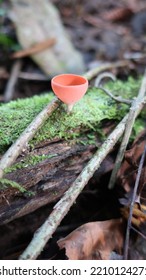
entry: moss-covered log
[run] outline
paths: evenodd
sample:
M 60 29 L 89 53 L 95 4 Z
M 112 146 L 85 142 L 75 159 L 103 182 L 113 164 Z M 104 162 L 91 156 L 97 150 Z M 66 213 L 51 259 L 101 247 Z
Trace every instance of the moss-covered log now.
M 110 130 L 109 121 L 114 125 L 124 116 L 128 109 L 127 105 L 117 103 L 104 93 L 92 87 L 81 101 L 76 104 L 72 114 L 68 115 L 65 110 L 65 105 L 61 105 L 50 117 L 24 150 L 15 163 L 10 168 L 6 169 L 4 179 L 10 180 L 10 184 L 5 180 L 0 180 L 0 223 L 2 224 L 31 212 L 46 204 L 54 201 L 60 198 L 81 171 L 96 149 L 101 143 L 104 137 L 104 133 Z M 51 93 L 26 99 L 14 101 L 0 106 L 0 150 L 1 156 L 9 146 L 13 143 L 32 120 L 52 99 L 53 95 Z M 121 95 L 124 97 L 131 98 L 138 93 L 140 85 L 140 80 L 135 81 L 131 79 L 127 82 L 123 83 L 118 81 L 114 84 L 107 84 L 108 88 L 112 88 L 112 92 L 117 95 Z M 135 127 L 135 133 L 143 127 L 146 113 L 144 109 Z M 108 122 L 108 126 L 104 125 Z

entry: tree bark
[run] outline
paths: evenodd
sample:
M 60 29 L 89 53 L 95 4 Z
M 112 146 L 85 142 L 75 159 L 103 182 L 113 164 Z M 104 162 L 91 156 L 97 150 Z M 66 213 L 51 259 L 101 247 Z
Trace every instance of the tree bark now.
M 40 155 L 38 156 L 46 155 L 55 154 L 55 156 L 44 160 L 39 163 L 26 167 L 17 170 L 6 174 L 4 178 L 17 182 L 27 190 L 33 192 L 32 196 L 26 193 L 22 194 L 16 189 L 11 187 L 3 189 L 0 193 L 0 224 L 8 223 L 8 222 L 25 215 L 34 211 L 42 206 L 55 201 L 62 197 L 63 193 L 69 188 L 71 184 L 76 178 L 79 173 L 80 173 L 87 162 L 92 156 L 95 150 L 95 145 L 85 145 L 69 143 L 65 141 L 59 141 L 57 142 L 43 143 L 43 146 L 39 147 L 36 147 L 33 151 L 29 153 L 29 156 L 33 156 Z M 28 155 L 27 153 L 24 155 L 19 156 L 15 163 L 20 163 L 25 160 Z

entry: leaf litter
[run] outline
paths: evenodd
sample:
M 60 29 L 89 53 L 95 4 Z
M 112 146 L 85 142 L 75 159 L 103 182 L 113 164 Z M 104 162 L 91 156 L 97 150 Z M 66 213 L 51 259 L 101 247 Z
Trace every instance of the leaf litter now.
M 106 260 L 110 258 L 110 254 L 114 251 L 121 254 L 123 245 L 123 237 L 124 239 L 123 231 L 124 227 L 122 219 L 112 219 L 112 220 L 97 222 L 93 222 L 87 223 L 78 228 L 72 232 L 64 238 L 59 240 L 58 244 L 61 249 L 65 248 L 66 252 L 66 256 L 71 260 Z
M 141 156 L 143 152 L 146 141 L 146 129 L 139 134 L 131 145 L 129 150 L 126 151 L 124 160 L 118 174 L 117 185 L 125 192 L 119 200 L 121 204 L 121 218 L 113 219 L 102 221 L 98 221 L 86 223 L 76 229 L 70 233 L 64 238 L 59 239 L 57 243 L 60 249 L 65 249 L 66 256 L 70 260 L 100 260 L 119 259 L 123 259 L 123 250 L 125 239 L 125 233 L 127 221 L 129 216 L 130 206 L 133 191 L 134 183 L 136 179 L 139 162 Z M 130 237 L 129 252 L 128 259 L 146 259 L 146 240 L 145 232 L 146 226 L 146 161 L 143 167 L 138 190 L 133 210 L 132 223 L 130 230 Z

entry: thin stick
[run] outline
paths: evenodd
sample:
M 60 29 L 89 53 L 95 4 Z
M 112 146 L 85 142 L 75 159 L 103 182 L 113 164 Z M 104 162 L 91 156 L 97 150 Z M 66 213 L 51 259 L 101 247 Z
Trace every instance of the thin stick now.
M 129 216 L 127 226 L 125 242 L 124 251 L 124 260 L 127 260 L 128 258 L 129 241 L 130 235 L 131 222 L 132 220 L 133 209 L 136 197 L 138 187 L 139 183 L 142 170 L 146 154 L 146 144 L 144 150 L 144 151 L 141 157 L 140 163 L 139 166 L 137 175 L 135 184 L 133 192 L 132 199 L 130 207 Z
M 20 72 L 18 77 L 22 79 L 32 80 L 47 81 L 48 81 L 48 77 L 44 76 L 46 75 L 36 73 L 22 72 Z
M 94 77 L 99 73 L 103 71 L 105 71 L 113 68 L 122 67 L 128 66 L 129 62 L 130 61 L 124 60 L 120 61 L 119 61 L 115 63 L 108 63 L 102 64 L 102 65 L 88 71 L 84 76 L 85 77 L 89 80 L 90 80 Z
M 145 235 L 138 230 L 134 227 L 131 225 L 131 229 L 133 230 L 137 233 L 144 239 L 146 240 L 146 235 Z
M 24 131 L 16 141 L 7 151 L 2 158 L 0 162 L 0 177 L 1 179 L 4 173 L 4 169 L 10 166 L 16 159 L 21 152 L 25 145 L 26 146 L 28 142 L 28 141 L 32 139 L 32 138 L 36 132 L 42 125 L 57 107 L 59 106 L 60 102 L 57 98 L 54 98 L 51 103 L 44 108 L 30 124 Z
M 95 87 L 102 90 L 109 96 L 116 101 L 119 102 L 127 104 L 131 104 L 132 102 L 131 100 L 123 99 L 123 98 L 119 96 L 120 97 L 115 97 L 109 90 L 104 88 L 100 85 L 102 80 L 102 79 L 106 78 L 110 78 L 112 81 L 116 81 L 116 78 L 112 73 L 108 72 L 104 72 L 100 74 L 99 74 L 95 80 L 95 84 L 94 82 Z
M 18 51 L 11 55 L 13 56 L 10 57 L 15 58 L 20 58 L 32 55 L 45 50 L 46 49 L 51 47 L 56 43 L 56 39 L 55 38 L 52 38 L 48 39 L 42 42 L 40 42 L 29 48 L 21 50 L 22 51 Z
M 110 78 L 112 81 L 116 81 L 116 76 L 114 75 L 110 72 L 104 72 L 100 74 L 99 74 L 95 80 L 94 86 L 97 87 L 101 86 L 100 85 L 102 80 L 106 78 Z
M 128 105 L 132 103 L 132 101 L 127 99 L 125 99 L 119 96 L 117 97 L 112 94 L 109 90 L 104 88 L 100 86 L 101 87 L 97 87 L 97 88 L 102 90 L 109 96 L 117 102 L 119 102 L 123 103 L 128 104 Z
M 10 77 L 7 83 L 4 95 L 4 101 L 8 102 L 9 101 L 12 99 L 14 91 L 14 88 L 18 78 L 20 70 L 22 65 L 22 61 L 20 60 L 16 61 L 15 62 L 13 65 L 11 72 Z
M 128 118 L 124 134 L 120 148 L 116 158 L 115 165 L 111 175 L 108 188 L 111 189 L 114 187 L 117 175 L 123 159 L 124 158 L 124 154 L 127 147 L 133 126 L 137 115 L 137 111 L 139 107 L 139 105 L 142 101 L 143 97 L 145 96 L 146 90 L 146 72 L 145 72 L 141 86 L 137 98 L 135 98 L 133 99 Z
M 101 163 L 114 146 L 123 133 L 124 131 L 126 122 L 128 118 L 127 114 L 123 119 L 117 126 L 93 157 L 88 163 L 80 174 L 57 204 L 55 206 L 52 212 L 43 225 L 38 229 L 29 245 L 20 257 L 20 259 L 36 259 L 40 253 L 43 249 L 45 245 L 52 236 L 56 229 L 75 201 L 78 196 L 81 192 L 89 180 L 93 175 L 95 171 L 99 168 Z M 145 98 L 144 102 L 139 104 L 139 111 L 137 111 L 137 116 L 143 107 L 146 100 Z

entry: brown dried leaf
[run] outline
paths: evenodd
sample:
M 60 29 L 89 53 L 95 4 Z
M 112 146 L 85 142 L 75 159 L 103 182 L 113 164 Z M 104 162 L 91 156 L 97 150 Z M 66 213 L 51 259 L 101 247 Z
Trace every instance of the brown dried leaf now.
M 124 223 L 122 219 L 112 219 L 112 220 L 97 222 L 86 223 L 72 232 L 64 238 L 59 240 L 58 244 L 61 249 L 65 248 L 68 259 L 73 260 L 89 260 L 93 259 L 100 260 L 108 260 L 112 251 L 115 251 L 121 254 L 123 243 Z
M 20 58 L 28 56 L 41 52 L 46 49 L 50 48 L 51 47 L 56 43 L 56 39 L 54 38 L 50 38 L 46 40 L 45 40 L 34 45 L 30 47 L 23 50 L 19 51 L 16 52 L 11 55 L 11 58 Z

